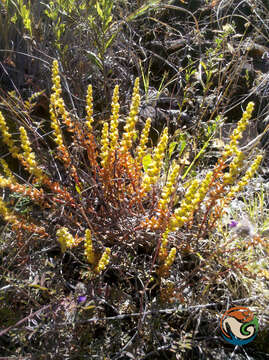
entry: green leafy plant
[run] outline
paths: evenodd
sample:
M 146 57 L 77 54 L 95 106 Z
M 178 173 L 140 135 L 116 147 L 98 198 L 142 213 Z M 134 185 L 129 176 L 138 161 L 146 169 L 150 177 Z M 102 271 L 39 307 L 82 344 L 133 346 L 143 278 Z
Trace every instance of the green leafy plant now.
M 65 59 L 66 53 L 69 47 L 67 42 L 64 38 L 65 33 L 68 27 L 68 20 L 72 20 L 73 13 L 80 11 L 83 5 L 81 3 L 77 9 L 77 3 L 73 0 L 71 1 L 59 0 L 54 1 L 50 1 L 48 4 L 44 4 L 46 8 L 44 13 L 45 13 L 47 17 L 51 20 L 51 25 L 54 33 L 55 39 L 55 44 L 56 48 L 63 59 Z
M 32 28 L 33 27 L 32 22 L 31 3 L 30 1 L 26 2 L 22 0 L 7 0 L 2 2 L 2 6 L 5 8 L 6 12 L 7 19 L 13 23 L 16 24 L 18 30 L 23 34 L 26 29 L 27 36 L 28 34 L 32 39 L 32 33 L 33 35 Z

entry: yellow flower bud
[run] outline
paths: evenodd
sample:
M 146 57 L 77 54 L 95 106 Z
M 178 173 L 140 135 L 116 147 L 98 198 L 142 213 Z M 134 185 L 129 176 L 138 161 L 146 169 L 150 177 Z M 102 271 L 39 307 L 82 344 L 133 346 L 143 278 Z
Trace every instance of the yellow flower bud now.
M 58 229 L 56 233 L 57 238 L 59 243 L 60 243 L 62 252 L 65 252 L 67 248 L 70 248 L 75 245 L 75 241 L 72 235 L 71 235 L 66 227 L 61 227 L 63 228 Z
M 106 248 L 101 258 L 98 263 L 97 267 L 96 268 L 96 272 L 99 273 L 104 270 L 105 270 L 110 260 L 111 249 L 110 248 Z
M 92 240 L 91 235 L 91 233 L 89 229 L 87 229 L 85 233 L 85 240 L 84 245 L 85 249 L 84 253 L 87 258 L 87 259 L 90 264 L 94 264 L 95 262 L 95 254 L 93 248 Z

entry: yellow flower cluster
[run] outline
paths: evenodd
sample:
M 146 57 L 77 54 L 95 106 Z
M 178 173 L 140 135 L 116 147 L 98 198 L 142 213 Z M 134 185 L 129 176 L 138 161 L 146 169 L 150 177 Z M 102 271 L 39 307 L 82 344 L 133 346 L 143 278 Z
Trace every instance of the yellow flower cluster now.
M 243 177 L 236 185 L 231 188 L 225 200 L 232 199 L 235 195 L 237 193 L 243 189 L 254 175 L 258 168 L 261 162 L 263 157 L 262 155 L 258 155 L 246 173 Z
M 93 247 L 91 233 L 89 229 L 87 229 L 85 233 L 85 240 L 84 245 L 85 249 L 84 253 L 87 259 L 87 260 L 90 264 L 94 264 L 95 262 L 95 255 Z
M 169 253 L 166 259 L 164 264 L 164 268 L 169 269 L 173 263 L 175 259 L 176 253 L 176 248 L 172 248 Z
M 148 118 L 142 131 L 139 144 L 136 149 L 136 163 L 139 165 L 141 165 L 142 160 L 146 153 L 146 145 L 148 141 L 149 133 L 151 125 L 151 120 L 152 119 Z
M 254 109 L 254 104 L 253 102 L 249 102 L 246 109 L 232 134 L 230 138 L 231 140 L 229 144 L 225 146 L 225 150 L 222 157 L 226 158 L 233 155 L 233 154 L 238 152 L 237 145 L 238 145 L 238 141 L 242 138 L 242 134 L 243 132 L 246 128 L 252 115 L 252 113 Z
M 229 144 L 225 148 L 222 158 L 225 159 L 229 156 L 236 155 L 232 162 L 230 163 L 229 168 L 229 172 L 224 174 L 223 179 L 225 184 L 232 184 L 239 173 L 243 165 L 244 159 L 245 157 L 243 152 L 238 149 L 238 142 L 241 138 L 243 132 L 248 124 L 252 114 L 254 107 L 254 102 L 249 102 L 247 107 L 231 136 L 231 140 Z
M 67 126 L 68 131 L 73 132 L 74 132 L 74 126 L 73 121 L 72 121 L 68 111 L 66 110 L 64 101 L 61 95 L 62 91 L 60 82 L 59 69 L 58 61 L 54 59 L 53 63 L 52 72 L 52 80 L 53 84 L 52 88 L 53 92 L 51 95 L 50 102 L 53 106 L 52 107 L 56 116 L 60 115 L 62 120 Z
M 194 197 L 193 204 L 193 210 L 195 210 L 195 209 L 199 203 L 201 203 L 204 199 L 208 190 L 209 190 L 210 186 L 213 176 L 213 172 L 209 171 L 206 175 L 204 179 L 201 183 Z
M 11 171 L 12 170 L 10 170 L 8 165 L 4 159 L 0 159 L 0 162 L 2 166 L 4 172 L 7 177 L 12 184 L 16 183 L 16 180 Z
M 178 177 L 180 168 L 176 162 L 175 159 L 172 163 L 171 168 L 168 175 L 167 181 L 164 187 L 163 188 L 161 195 L 161 199 L 159 201 L 158 205 L 158 209 L 164 210 L 167 209 L 171 196 L 176 189 L 176 185 L 177 185 L 176 181 Z
M 120 86 L 116 85 L 113 93 L 112 102 L 111 107 L 112 105 L 112 111 L 110 127 L 110 137 L 111 141 L 110 148 L 112 154 L 115 150 L 117 146 L 118 142 L 118 132 L 119 112 L 119 108 L 120 110 L 119 101 L 119 87 Z
M 16 158 L 18 157 L 19 151 L 18 147 L 15 145 L 11 135 L 8 128 L 4 117 L 0 110 L 0 130 L 2 134 L 3 140 L 3 142 L 7 145 L 10 152 L 13 157 Z
M 0 198 L 0 213 L 2 217 L 3 217 L 5 221 L 9 222 L 14 223 L 18 222 L 18 220 L 16 216 L 7 208 L 4 202 Z
M 39 168 L 35 159 L 35 154 L 32 150 L 26 131 L 24 127 L 20 127 L 19 130 L 20 132 L 21 146 L 23 150 L 23 157 L 27 166 L 29 172 L 34 175 L 37 179 L 42 180 L 43 178 L 43 171 Z
M 28 99 L 28 101 L 23 102 L 27 105 L 28 103 L 28 107 L 30 104 L 30 110 L 32 105 L 33 106 L 37 103 L 33 103 L 34 100 L 36 99 L 45 92 L 45 90 L 41 90 L 43 91 L 36 92 L 31 95 Z
M 111 249 L 110 248 L 106 248 L 100 259 L 96 268 L 96 272 L 99 274 L 101 271 L 105 270 L 110 260 Z
M 195 199 L 196 192 L 198 188 L 200 182 L 196 179 L 194 179 L 189 187 L 183 200 L 179 208 L 175 210 L 174 214 L 171 216 L 168 227 L 170 231 L 174 231 L 183 226 L 184 224 L 189 218 L 195 208 L 195 207 L 197 203 L 197 199 Z
M 89 229 L 87 229 L 85 233 L 85 240 L 84 245 L 85 249 L 84 253 L 86 257 L 88 262 L 93 265 L 96 263 L 96 256 L 93 247 L 91 233 Z M 110 258 L 111 249 L 110 248 L 106 248 L 99 261 L 98 262 L 97 266 L 95 267 L 94 271 L 99 274 L 101 272 L 106 268 L 109 262 Z
M 162 234 L 162 238 L 161 243 L 159 250 L 158 257 L 161 262 L 165 260 L 167 257 L 167 251 L 168 239 L 169 229 L 165 229 L 167 230 Z
M 68 116 L 64 106 L 63 100 L 61 96 L 62 91 L 61 86 L 59 72 L 59 68 L 58 61 L 54 59 L 52 67 L 52 80 L 53 84 L 52 89 L 53 91 L 50 97 L 50 110 L 51 126 L 53 130 L 54 140 L 58 147 L 58 151 L 60 152 L 60 157 L 66 164 L 68 166 L 70 165 L 70 161 L 68 153 L 64 144 L 62 133 L 59 123 L 58 116 L 59 114 L 62 115 L 62 118 L 69 127 L 69 130 L 72 126 L 68 121 L 71 119 L 66 120 Z
M 169 270 L 174 262 L 176 254 L 176 248 L 172 248 L 169 253 L 165 260 L 164 264 L 160 266 L 160 267 L 157 272 L 160 277 L 165 277 L 169 274 Z
M 52 80 L 53 84 L 52 88 L 53 92 L 50 98 L 50 107 L 51 127 L 53 128 L 54 132 L 55 143 L 57 144 L 58 153 L 58 157 L 63 161 L 66 169 L 68 170 L 75 181 L 78 188 L 80 190 L 80 185 L 75 166 L 72 163 L 70 155 L 64 143 L 62 133 L 60 128 L 58 116 L 60 115 L 61 119 L 66 126 L 68 131 L 72 133 L 77 129 L 77 135 L 76 139 L 80 139 L 80 133 L 76 127 L 70 116 L 68 111 L 66 110 L 63 98 L 61 96 L 62 91 L 60 82 L 59 69 L 57 60 L 54 60 L 52 70 Z
M 61 250 L 63 253 L 65 252 L 67 248 L 71 248 L 72 247 L 76 244 L 75 240 L 66 227 L 61 227 L 63 228 L 58 229 L 56 233 L 57 239 L 60 244 L 61 248 Z
M 109 126 L 108 122 L 105 122 L 103 125 L 102 131 L 101 142 L 102 145 L 100 153 L 101 160 L 101 164 L 103 168 L 106 168 L 108 163 L 109 155 Z
M 158 181 L 161 169 L 163 164 L 163 160 L 165 153 L 167 145 L 168 139 L 168 128 L 166 127 L 163 132 L 161 136 L 160 140 L 157 146 L 154 151 L 154 153 L 152 157 L 152 161 L 147 170 L 143 178 L 142 183 L 142 187 L 143 191 L 149 192 L 151 189 L 152 185 L 153 185 Z
M 101 160 L 101 164 L 103 169 L 107 167 L 110 160 L 113 161 L 113 155 L 117 147 L 118 143 L 118 132 L 119 110 L 120 106 L 119 105 L 119 88 L 117 84 L 113 92 L 112 103 L 112 112 L 110 120 L 110 130 L 108 122 L 104 122 L 102 130 L 101 143 L 102 144 L 100 154 Z
M 164 187 L 163 187 L 161 195 L 157 205 L 156 212 L 155 211 L 156 216 L 154 216 L 150 219 L 145 219 L 145 224 L 152 229 L 159 229 L 164 222 L 165 218 L 164 214 L 168 213 L 168 205 L 170 201 L 171 197 L 171 196 L 176 189 L 176 182 L 179 172 L 180 168 L 178 164 L 176 164 L 176 161 L 173 161 L 168 176 L 167 181 Z
M 245 156 L 244 153 L 238 150 L 237 149 L 236 155 L 232 162 L 230 163 L 229 168 L 229 172 L 224 174 L 223 179 L 224 183 L 227 184 L 232 184 L 234 181 L 236 177 L 242 168 Z
M 59 68 L 58 61 L 56 60 L 54 60 L 52 66 L 52 81 L 53 83 L 52 90 L 55 94 L 55 98 L 58 99 L 61 95 L 62 92 L 60 83 Z
M 133 139 L 136 133 L 135 126 L 138 119 L 137 115 L 139 110 L 140 101 L 139 88 L 139 78 L 136 78 L 132 96 L 132 100 L 129 115 L 126 121 L 122 138 L 120 145 L 120 152 L 125 153 L 131 148 Z
M 93 117 L 93 102 L 92 89 L 92 85 L 89 85 L 87 90 L 86 103 L 86 125 L 90 133 L 92 133 L 92 124 L 94 120 Z
M 59 73 L 58 67 L 58 63 L 55 59 L 53 62 L 52 73 L 52 79 L 53 85 L 52 90 L 55 91 L 51 94 L 50 101 L 50 107 L 51 127 L 53 128 L 54 132 L 55 141 L 58 146 L 59 149 L 62 149 L 64 146 L 64 144 L 61 130 L 58 122 L 56 110 L 59 104 L 58 100 L 59 100 L 61 93 L 60 77 L 58 73 Z
M 82 146 L 87 150 L 87 153 L 90 164 L 94 175 L 95 177 L 96 173 L 98 167 L 97 158 L 96 147 L 95 138 L 93 132 L 93 127 L 92 125 L 94 121 L 93 116 L 93 100 L 92 87 L 93 86 L 89 85 L 87 90 L 86 103 L 86 121 L 85 121 L 87 129 L 85 133 L 83 131 L 79 131 L 80 133 L 80 138 Z

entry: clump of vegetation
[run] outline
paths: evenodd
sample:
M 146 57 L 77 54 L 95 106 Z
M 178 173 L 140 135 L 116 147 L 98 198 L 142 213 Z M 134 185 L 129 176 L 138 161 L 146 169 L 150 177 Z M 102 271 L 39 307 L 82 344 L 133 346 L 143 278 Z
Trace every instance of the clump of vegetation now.
M 79 237 L 87 229 L 100 238 L 102 244 L 111 244 L 120 241 L 111 233 L 105 241 L 100 227 L 107 222 L 106 230 L 118 226 L 126 219 L 133 217 L 133 226 L 130 232 L 150 229 L 156 233 L 152 237 L 151 246 L 159 251 L 156 240 L 159 233 L 164 239 L 159 242 L 163 260 L 167 257 L 165 249 L 168 244 L 167 236 L 183 227 L 195 228 L 195 242 L 205 238 L 211 232 L 227 205 L 254 175 L 262 159 L 262 155 L 258 155 L 241 179 L 245 156 L 238 146 L 238 142 L 251 117 L 254 104 L 249 102 L 247 108 L 232 135 L 230 143 L 225 149 L 213 170 L 208 172 L 203 180 L 189 179 L 183 184 L 184 192 L 175 205 L 175 196 L 182 169 L 175 159 L 170 164 L 167 158 L 168 138 L 168 129 L 165 128 L 156 147 L 152 149 L 147 148 L 151 119 L 148 119 L 141 134 L 135 129 L 140 101 L 138 78 L 135 83 L 130 111 L 120 139 L 118 127 L 119 117 L 119 89 L 117 85 L 113 92 L 111 120 L 104 122 L 101 139 L 99 147 L 91 126 L 93 121 L 92 87 L 88 88 L 85 123 L 75 118 L 67 111 L 63 98 L 57 60 L 53 65 L 53 91 L 50 100 L 50 109 L 52 133 L 56 146 L 54 153 L 55 167 L 59 161 L 63 166 L 59 179 L 55 181 L 47 169 L 47 164 L 40 165 L 24 127 L 19 127 L 22 152 L 15 143 L 1 113 L 1 129 L 3 138 L 12 156 L 20 161 L 30 176 L 28 184 L 20 184 L 2 158 L 3 169 L 6 173 L 6 177 L 1 176 L 1 187 L 10 189 L 10 194 L 20 194 L 27 197 L 44 212 L 51 213 L 75 235 L 76 239 L 63 227 L 56 232 L 63 251 L 80 243 Z M 4 219 L 12 224 L 15 230 L 28 230 L 44 237 L 55 238 L 55 229 L 49 230 L 51 216 L 47 224 L 43 218 L 41 225 L 11 211 L 2 199 L 1 204 L 1 212 Z M 64 130 L 71 134 L 71 143 L 68 147 L 63 134 Z M 190 241 L 182 241 L 179 247 L 192 246 Z M 86 241 L 86 254 L 92 247 L 91 241 Z M 104 204 L 97 211 L 96 202 Z M 144 240 L 137 239 L 136 243 L 142 245 Z
M 0 180 L 0 272 L 0 354 L 7 357 L 76 359 L 91 358 L 118 360 L 135 359 L 218 359 L 250 357 L 263 360 L 268 352 L 268 226 L 269 222 L 267 173 L 268 165 L 268 21 L 268 7 L 264 1 L 178 1 L 141 0 L 132 2 L 118 0 L 40 1 L 6 0 L 0 3 L 0 135 L 1 139 Z M 247 306 L 255 312 L 260 324 L 257 338 L 245 348 L 230 349 L 221 339 L 219 321 L 227 306 Z
M 114 87 L 110 119 L 103 122 L 101 138 L 96 137 L 93 128 L 93 103 L 92 86 L 88 87 L 86 102 L 86 118 L 84 122 L 68 111 L 62 96 L 58 64 L 55 59 L 52 71 L 52 93 L 50 99 L 51 134 L 54 144 L 49 158 L 34 150 L 43 145 L 32 141 L 24 126 L 19 127 L 20 141 L 14 141 L 4 117 L 0 112 L 0 128 L 3 140 L 13 158 L 19 161 L 28 175 L 28 182 L 21 182 L 2 158 L 1 164 L 5 175 L 0 176 L 0 184 L 5 194 L 0 203 L 1 216 L 9 224 L 16 235 L 18 247 L 30 246 L 27 236 L 40 239 L 43 245 L 59 243 L 62 253 L 72 254 L 76 260 L 76 276 L 63 268 L 61 272 L 67 282 L 72 284 L 83 280 L 95 295 L 106 285 L 105 275 L 110 277 L 111 291 L 124 291 L 114 271 L 128 274 L 138 272 L 130 277 L 141 283 L 139 307 L 130 299 L 130 307 L 137 312 L 142 310 L 154 290 L 156 306 L 177 302 L 190 305 L 200 299 L 213 297 L 214 287 L 225 278 L 236 276 L 233 281 L 240 283 L 250 282 L 260 276 L 266 276 L 264 265 L 257 262 L 256 245 L 261 256 L 266 257 L 268 247 L 259 235 L 254 236 L 240 248 L 232 246 L 234 239 L 226 241 L 215 235 L 215 230 L 231 200 L 246 186 L 257 170 L 263 156 L 259 154 L 250 161 L 240 149 L 238 142 L 251 118 L 254 104 L 250 102 L 237 125 L 215 166 L 202 177 L 188 175 L 182 182 L 181 175 L 186 166 L 180 164 L 180 159 L 172 161 L 169 157 L 169 143 L 168 128 L 164 129 L 156 146 L 151 149 L 149 145 L 150 117 L 140 134 L 136 128 L 140 101 L 138 77 L 135 82 L 130 110 L 121 134 L 119 130 L 119 86 Z M 189 275 L 180 281 L 176 280 L 173 269 L 180 269 L 187 257 L 190 268 Z M 105 297 L 114 310 L 113 301 L 121 308 L 124 299 L 123 292 L 119 298 L 116 294 Z M 26 208 L 20 207 L 18 211 L 12 210 L 15 194 L 18 199 L 27 199 Z M 199 279 L 199 287 L 190 295 L 187 289 Z M 96 304 L 92 303 L 84 307 L 80 315 L 82 324 L 84 311 L 95 308 Z M 129 296 L 135 296 L 136 287 L 130 285 Z M 39 221 L 35 215 L 37 211 L 41 214 Z

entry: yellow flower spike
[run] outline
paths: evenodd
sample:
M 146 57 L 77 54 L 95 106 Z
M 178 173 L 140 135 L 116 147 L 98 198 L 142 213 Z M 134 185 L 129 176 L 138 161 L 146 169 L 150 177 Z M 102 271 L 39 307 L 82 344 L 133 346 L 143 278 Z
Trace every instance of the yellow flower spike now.
M 246 173 L 243 177 L 236 185 L 232 187 L 226 197 L 225 202 L 227 202 L 235 196 L 235 194 L 242 190 L 246 185 L 249 181 L 254 175 L 258 168 L 261 162 L 263 157 L 262 155 L 258 155 Z
M 176 189 L 176 180 L 178 176 L 180 168 L 176 161 L 173 161 L 169 172 L 168 177 L 166 184 L 163 188 L 161 196 L 161 199 L 163 199 L 167 201 L 167 205 L 169 203 L 171 195 Z
M 90 264 L 94 264 L 95 262 L 95 255 L 93 247 L 91 233 L 89 229 L 87 229 L 85 233 L 85 240 L 84 245 L 85 249 L 84 253 L 87 258 L 87 260 Z
M 211 171 L 206 174 L 205 178 L 201 183 L 199 188 L 194 198 L 194 202 L 193 202 L 195 206 L 194 209 L 198 207 L 196 206 L 203 201 L 205 197 L 207 192 L 208 192 L 213 175 L 213 171 L 212 173 Z
M 175 259 L 176 253 L 176 248 L 172 248 L 169 253 L 165 261 L 164 266 L 167 269 L 169 269 L 173 263 Z
M 9 215 L 9 211 L 4 202 L 4 200 L 3 202 L 0 198 L 0 214 L 7 222 L 7 216 Z
M 58 64 L 57 60 L 53 60 L 52 80 L 53 84 L 54 84 L 52 88 L 55 93 L 51 93 L 49 110 L 51 119 L 51 126 L 54 131 L 53 132 L 55 142 L 57 145 L 58 154 L 58 158 L 64 162 L 65 168 L 67 168 L 78 186 L 79 186 L 79 181 L 76 169 L 72 163 L 70 155 L 64 143 L 62 133 L 60 127 L 58 118 L 60 114 L 61 120 L 66 124 L 68 132 L 74 133 L 75 129 L 75 126 L 67 110 L 66 111 L 64 102 L 60 95 L 61 91 L 60 78 L 58 74 Z
M 242 136 L 242 132 L 245 130 L 248 123 L 251 117 L 254 107 L 254 103 L 250 102 L 247 107 L 246 111 L 243 113 L 242 117 L 238 123 L 236 128 L 233 132 L 230 138 L 231 138 L 230 143 L 225 146 L 224 154 L 223 152 L 222 158 L 224 159 L 235 154 L 238 152 L 237 145 Z
M 112 111 L 110 127 L 110 137 L 111 141 L 110 148 L 111 152 L 112 152 L 116 149 L 118 141 L 118 132 L 119 112 L 119 108 L 120 110 L 119 101 L 119 87 L 117 84 L 114 89 L 111 107 L 112 105 Z
M 56 60 L 53 61 L 52 70 L 52 84 L 53 82 L 52 90 L 53 92 L 51 96 L 51 100 L 54 100 L 54 105 L 57 106 L 59 105 L 59 101 L 62 90 L 61 89 L 60 79 L 59 72 L 59 68 L 58 61 Z
M 168 227 L 170 231 L 175 231 L 184 225 L 184 224 L 189 218 L 194 209 L 197 204 L 197 202 L 195 198 L 198 186 L 199 186 L 199 181 L 195 178 L 191 183 L 179 208 L 176 209 L 174 213 L 170 218 Z
M 19 127 L 21 142 L 21 146 L 23 150 L 23 157 L 28 167 L 29 172 L 35 176 L 38 179 L 42 180 L 43 176 L 43 171 L 39 168 L 35 159 L 35 155 L 33 151 L 32 150 L 30 142 L 28 138 L 27 133 L 24 127 Z
M 13 224 L 19 223 L 19 221 L 17 217 L 7 208 L 3 200 L 0 199 L 0 214 L 4 219 L 7 222 L 9 222 Z
M 148 118 L 142 131 L 139 144 L 136 149 L 136 163 L 140 165 L 144 156 L 145 156 L 146 152 L 146 145 L 148 141 L 149 133 L 151 125 L 151 120 L 152 119 Z
M 168 140 L 168 128 L 166 127 L 163 132 L 161 136 L 160 140 L 157 146 L 154 151 L 152 158 L 152 161 L 145 174 L 142 180 L 142 189 L 147 192 L 151 190 L 152 185 L 153 185 L 158 181 L 161 170 L 163 163 L 163 158 L 164 158 Z
M 75 245 L 75 240 L 66 227 L 61 227 L 63 228 L 58 229 L 56 233 L 57 239 L 60 244 L 61 248 L 61 251 L 64 253 L 68 247 L 69 248 L 70 248 Z
M 7 145 L 10 152 L 13 157 L 16 158 L 18 157 L 19 151 L 18 147 L 15 145 L 11 135 L 8 128 L 4 117 L 0 110 L 0 130 L 2 134 L 3 142 Z
M 92 133 L 92 124 L 94 120 L 93 117 L 93 100 L 92 89 L 92 85 L 89 85 L 87 90 L 86 103 L 86 125 L 88 129 L 89 133 Z
M 107 247 L 102 255 L 101 259 L 100 259 L 96 268 L 96 271 L 98 274 L 104 270 L 105 270 L 110 260 L 111 249 Z
M 194 196 L 199 185 L 199 183 L 198 179 L 193 179 L 186 193 L 185 198 L 184 200 L 186 204 L 187 204 L 191 203 Z
M 7 187 L 10 183 L 10 180 L 8 179 L 6 179 L 0 175 L 0 187 L 3 188 Z
M 231 155 L 230 150 L 237 148 L 238 140 L 242 138 L 242 133 L 246 128 L 252 115 L 252 113 L 254 109 L 254 104 L 253 102 L 249 102 L 246 109 L 233 132 L 230 138 L 231 140 L 229 144 L 225 147 L 225 150 L 223 156 L 224 158 L 229 156 Z
M 236 177 L 239 173 L 242 168 L 245 157 L 244 153 L 238 150 L 236 156 L 230 164 L 229 167 L 229 173 L 225 173 L 223 177 L 223 180 L 225 184 L 230 184 L 234 181 Z
M 138 119 L 137 115 L 139 110 L 140 101 L 139 88 L 139 78 L 136 78 L 133 90 L 132 99 L 129 115 L 126 121 L 122 138 L 120 145 L 120 151 L 124 153 L 130 149 L 132 145 L 132 142 L 136 132 L 135 130 L 135 126 Z
M 58 62 L 55 58 L 53 61 L 52 69 L 52 73 L 55 78 L 56 79 L 58 75 L 59 71 L 59 67 Z
M 167 253 L 168 237 L 169 231 L 170 230 L 166 229 L 162 236 L 162 239 L 158 255 L 158 257 L 160 261 L 164 261 L 167 257 Z
M 70 132 L 74 132 L 74 127 L 73 120 L 72 122 L 69 114 L 65 107 L 65 106 L 64 102 L 62 98 L 60 98 L 57 103 L 58 107 L 59 114 L 60 114 L 62 118 L 62 122 L 67 125 L 67 130 Z
M 53 109 L 54 103 L 54 102 L 51 96 L 50 107 L 50 112 L 51 122 L 51 126 L 54 131 L 53 132 L 55 142 L 58 146 L 58 150 L 61 146 L 65 146 L 64 145 L 62 134 L 57 118 Z
M 58 61 L 54 59 L 52 69 L 52 81 L 53 85 L 52 87 L 53 93 L 51 94 L 50 101 L 50 113 L 53 118 L 53 114 L 56 119 L 60 114 L 62 122 L 67 126 L 67 130 L 72 133 L 74 132 L 74 124 L 72 120 L 71 119 L 69 112 L 66 110 L 64 101 L 62 97 L 61 96 L 62 91 L 60 82 L 59 69 Z M 52 120 L 55 124 L 54 130 L 56 130 L 57 125 L 55 119 Z
M 253 162 L 251 166 L 247 171 L 245 175 L 242 179 L 238 184 L 240 187 L 240 183 L 250 180 L 254 175 L 258 168 L 261 162 L 263 157 L 262 155 L 258 155 L 254 161 Z
M 16 180 L 11 171 L 12 170 L 10 170 L 8 165 L 4 159 L 0 159 L 0 162 L 2 166 L 4 172 L 7 177 L 11 182 L 12 183 L 16 183 Z
M 104 168 L 107 166 L 109 154 L 109 127 L 108 122 L 105 122 L 103 125 L 101 141 L 102 146 L 100 151 L 101 163 L 102 167 Z

